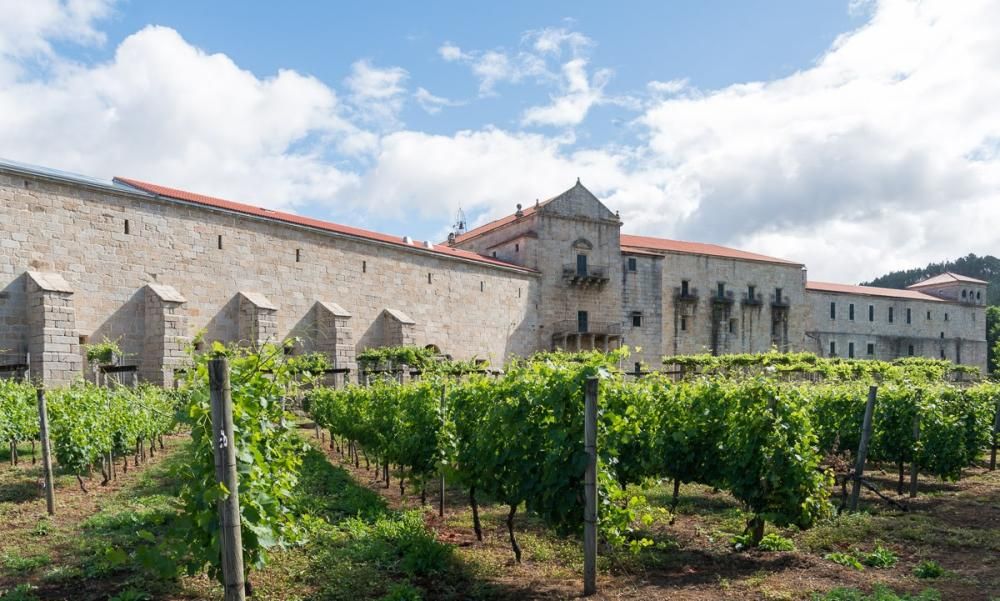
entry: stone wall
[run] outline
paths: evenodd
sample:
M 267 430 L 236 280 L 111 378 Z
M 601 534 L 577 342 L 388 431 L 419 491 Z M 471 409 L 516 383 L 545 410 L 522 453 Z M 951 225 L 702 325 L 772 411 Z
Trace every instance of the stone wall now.
M 712 353 L 714 347 L 719 354 L 765 352 L 776 346 L 785 350 L 802 350 L 805 345 L 804 331 L 809 318 L 805 294 L 805 274 L 801 265 L 772 263 L 683 253 L 664 253 L 662 264 L 663 332 L 663 355 L 702 353 Z M 679 298 L 684 279 L 688 281 L 689 298 Z M 718 301 L 718 286 L 724 285 L 724 301 Z M 750 285 L 754 287 L 754 299 L 748 298 Z M 774 298 L 779 288 L 782 299 Z
M 834 356 L 848 357 L 853 342 L 855 358 L 882 359 L 887 360 L 910 355 L 918 356 L 947 359 L 954 362 L 986 368 L 985 307 L 945 301 L 915 300 L 900 298 L 808 290 L 807 295 L 811 308 L 811 319 L 807 331 L 809 343 L 806 349 L 824 356 L 831 356 L 831 342 Z M 831 318 L 831 302 L 836 307 Z M 869 320 L 869 306 L 872 314 L 874 319 Z M 851 305 L 855 316 L 851 319 Z M 892 309 L 892 322 L 888 319 Z
M 186 338 L 204 330 L 206 340 L 240 340 L 240 292 L 262 295 L 274 304 L 273 329 L 277 340 L 314 331 L 316 301 L 333 302 L 350 311 L 355 350 L 383 344 L 380 316 L 386 308 L 396 308 L 413 318 L 412 342 L 419 345 L 432 344 L 459 359 L 483 358 L 501 365 L 508 355 L 530 353 L 535 347 L 532 298 L 536 298 L 536 275 L 368 240 L 342 236 L 133 193 L 51 180 L 45 177 L 0 169 L 0 348 L 20 352 L 29 350 L 25 272 L 31 270 L 60 274 L 71 289 L 76 322 L 70 354 L 80 355 L 78 335 L 95 342 L 105 337 L 120 341 L 126 356 L 154 362 L 144 343 L 146 298 L 143 289 L 147 284 L 169 285 L 185 298 Z M 70 369 L 80 372 L 79 362 Z

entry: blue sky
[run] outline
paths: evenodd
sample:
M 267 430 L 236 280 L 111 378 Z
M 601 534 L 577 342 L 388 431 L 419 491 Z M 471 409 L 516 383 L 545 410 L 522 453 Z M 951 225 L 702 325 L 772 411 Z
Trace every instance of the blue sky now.
M 460 206 L 474 224 L 513 211 L 515 205 L 557 194 L 579 178 L 624 219 L 626 232 L 720 243 L 803 261 L 816 279 L 864 280 L 881 272 L 975 252 L 995 252 L 1000 234 L 987 225 L 1000 199 L 1000 89 L 997 62 L 1000 41 L 988 24 L 1000 21 L 996 3 L 911 0 L 631 2 L 625 11 L 608 3 L 510 2 L 501 7 L 454 2 L 419 3 L 233 2 L 74 0 L 0 1 L 0 156 L 103 177 L 123 175 L 422 239 L 442 239 Z

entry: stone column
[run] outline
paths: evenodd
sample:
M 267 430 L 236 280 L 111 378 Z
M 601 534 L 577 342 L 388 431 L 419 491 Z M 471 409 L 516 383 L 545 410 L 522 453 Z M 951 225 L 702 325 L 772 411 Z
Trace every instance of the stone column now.
M 383 312 L 383 346 L 392 346 L 415 345 L 415 321 L 401 311 L 394 309 L 386 308 Z
M 238 331 L 240 344 L 247 344 L 254 347 L 259 347 L 266 343 L 277 344 L 281 342 L 277 337 L 277 307 L 261 294 L 241 291 L 238 295 L 239 299 Z
M 60 274 L 28 271 L 26 281 L 26 300 L 28 331 L 28 351 L 30 355 L 30 372 L 32 379 L 48 387 L 66 385 L 82 375 L 82 361 L 73 303 L 73 290 Z
M 162 386 L 172 384 L 174 370 L 185 365 L 187 361 L 185 349 L 190 340 L 187 334 L 187 316 L 183 306 L 187 300 L 172 287 L 160 284 L 149 284 L 144 289 L 145 304 L 143 349 L 140 364 L 140 377 L 145 381 Z
M 325 354 L 331 361 L 334 368 L 343 368 L 356 369 L 356 351 L 350 319 L 351 314 L 335 303 L 317 301 L 315 308 L 315 350 Z

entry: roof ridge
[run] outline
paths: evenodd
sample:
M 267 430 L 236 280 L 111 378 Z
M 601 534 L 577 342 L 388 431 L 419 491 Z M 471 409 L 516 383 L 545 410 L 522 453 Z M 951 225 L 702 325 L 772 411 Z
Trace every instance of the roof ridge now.
M 268 209 L 217 197 L 192 192 L 130 178 L 117 176 L 112 180 L 144 193 L 156 196 L 234 212 L 284 223 L 312 228 L 357 238 L 389 244 L 400 247 L 473 262 L 530 273 L 538 273 L 532 269 L 466 250 L 453 248 L 428 241 L 416 241 L 407 236 L 395 236 L 365 229 L 287 212 Z

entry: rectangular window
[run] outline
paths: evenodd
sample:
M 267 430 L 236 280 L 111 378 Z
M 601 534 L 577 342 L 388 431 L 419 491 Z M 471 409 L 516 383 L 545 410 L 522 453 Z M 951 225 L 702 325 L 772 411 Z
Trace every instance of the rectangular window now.
M 748 300 L 752 301 L 755 300 L 755 286 L 751 285 L 748 285 Z
M 874 305 L 869 305 L 868 314 L 869 321 L 872 322 L 874 321 Z
M 829 346 L 829 356 L 833 358 L 836 354 L 836 345 L 835 341 L 830 341 Z
M 680 322 L 680 330 L 682 331 L 686 331 L 687 329 L 687 318 L 686 316 L 682 316 Z
M 830 307 L 830 318 L 832 319 L 836 319 L 836 303 L 832 301 L 831 300 Z
M 914 350 L 915 352 L 914 345 L 912 345 L 912 344 L 908 346 L 908 356 L 914 356 Z
M 931 312 L 929 309 L 926 314 L 926 318 L 927 320 L 931 320 Z
M 577 254 L 576 268 L 577 266 L 576 272 L 578 276 L 587 276 L 587 255 L 581 254 Z
M 893 324 L 894 320 L 894 308 L 889 306 L 888 311 L 888 322 Z
M 130 234 L 130 227 L 129 220 L 125 218 L 124 223 L 124 234 Z
M 948 321 L 949 320 L 949 316 L 947 312 L 944 315 L 944 321 Z
M 734 318 L 729 320 L 729 333 L 732 334 L 736 333 L 737 323 L 737 319 Z
M 849 342 L 848 349 L 848 357 L 850 358 L 854 358 L 854 344 L 853 342 Z
M 912 320 L 912 312 L 910 308 L 906 308 L 906 322 L 907 324 L 911 324 Z
M 875 352 L 875 347 L 874 343 L 868 343 L 867 346 L 867 355 L 872 356 L 874 356 Z
M 629 258 L 628 259 L 628 270 L 632 272 L 636 272 L 637 270 L 637 262 L 636 258 L 632 257 L 631 257 Z
M 367 263 L 368 262 L 364 261 L 362 263 L 362 272 L 365 273 L 366 273 L 367 269 Z
M 217 238 L 217 247 L 219 250 L 223 249 L 223 239 L 222 235 L 218 235 Z
M 783 289 L 781 288 L 775 288 L 775 302 L 780 303 L 782 303 L 782 297 Z
M 642 317 L 641 313 L 637 312 L 632 312 L 632 326 L 635 328 L 641 328 Z
M 519 251 L 519 243 L 515 243 L 515 253 L 518 253 Z
M 484 292 L 484 283 L 485 282 L 481 281 L 481 292 Z
M 854 312 L 854 308 L 855 308 L 853 303 L 849 303 L 849 320 L 853 321 L 855 319 Z
M 718 298 L 725 298 L 725 283 L 721 282 L 720 281 L 717 285 L 717 294 Z
M 578 311 L 578 332 L 583 333 L 588 332 L 588 315 L 587 311 Z
M 296 249 L 295 254 L 295 261 L 300 263 L 301 259 L 301 249 Z
M 432 273 L 429 272 L 427 275 L 427 283 L 430 284 L 432 283 Z
M 689 296 L 689 281 L 687 280 L 682 280 L 681 285 L 681 297 L 685 297 Z

